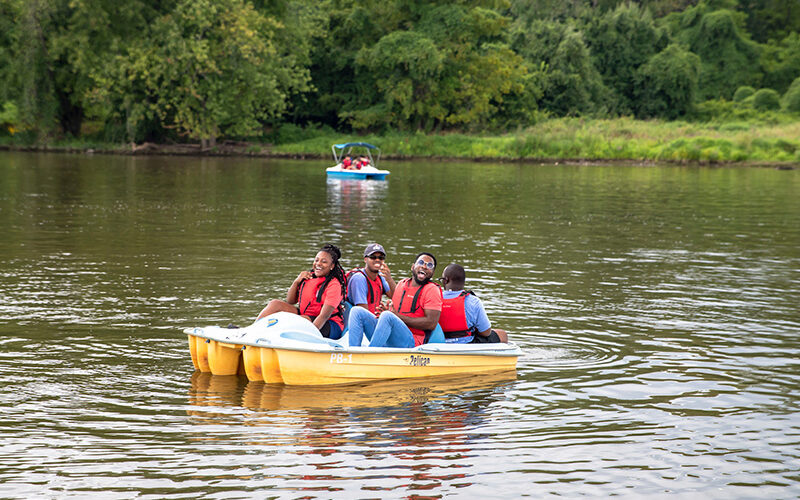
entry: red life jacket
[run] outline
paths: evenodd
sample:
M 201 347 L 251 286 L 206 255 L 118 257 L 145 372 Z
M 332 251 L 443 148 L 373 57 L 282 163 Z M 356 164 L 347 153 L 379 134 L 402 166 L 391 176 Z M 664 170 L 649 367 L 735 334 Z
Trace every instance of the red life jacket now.
M 465 305 L 466 297 L 471 294 L 474 295 L 472 291 L 463 290 L 457 297 L 446 299 L 443 298 L 442 310 L 439 321 L 439 325 L 441 326 L 446 338 L 453 338 L 462 337 L 475 334 L 468 326 L 465 310 Z
M 326 282 L 326 277 L 318 277 L 305 280 L 303 280 L 299 286 L 298 293 L 299 302 L 298 307 L 300 314 L 308 316 L 313 320 L 320 314 L 323 303 L 323 294 L 327 286 L 333 281 L 337 281 L 336 278 L 332 278 Z M 329 319 L 333 320 L 341 325 L 343 322 L 343 318 L 341 305 L 339 305 Z
M 383 294 L 383 283 L 379 275 L 375 280 L 370 280 L 363 268 L 355 269 L 347 273 L 346 279 L 349 284 L 352 274 L 359 273 L 365 277 L 367 285 L 367 309 L 374 314 L 376 310 L 377 305 L 380 301 Z
M 393 294 L 393 304 L 396 311 L 406 316 L 413 317 L 425 317 L 424 309 L 418 306 L 418 300 L 421 293 L 424 288 L 430 285 L 436 287 L 441 292 L 437 284 L 430 281 L 417 289 L 412 298 L 408 293 L 409 289 L 410 278 L 405 278 L 398 283 Z M 414 337 L 415 346 L 425 343 L 432 330 L 422 330 L 409 327 Z

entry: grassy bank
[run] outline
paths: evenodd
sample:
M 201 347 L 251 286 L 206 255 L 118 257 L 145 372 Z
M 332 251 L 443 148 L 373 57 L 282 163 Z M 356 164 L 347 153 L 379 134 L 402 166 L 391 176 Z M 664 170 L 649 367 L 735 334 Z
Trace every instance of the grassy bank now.
M 0 141 L 0 145 L 8 149 L 21 149 L 128 154 L 172 154 L 329 157 L 331 144 L 355 140 L 370 142 L 379 145 L 385 158 L 423 158 L 427 157 L 463 159 L 543 161 L 578 161 L 611 162 L 615 161 L 696 163 L 713 164 L 740 163 L 800 165 L 800 122 L 776 123 L 729 122 L 716 124 L 712 123 L 641 121 L 631 119 L 589 120 L 573 118 L 548 120 L 526 129 L 500 135 L 472 135 L 452 133 L 433 134 L 397 132 L 379 135 L 344 135 L 327 130 L 307 129 L 277 136 L 277 143 L 268 143 L 266 139 L 254 139 L 247 142 L 221 143 L 214 149 L 203 151 L 196 145 L 138 145 L 107 144 L 89 140 L 60 141 L 47 144 L 24 144 L 7 136 Z
M 707 163 L 749 162 L 767 164 L 800 164 L 800 122 L 784 124 L 754 124 L 743 122 L 734 122 L 721 124 L 643 121 L 622 118 L 610 120 L 556 119 L 543 122 L 533 127 L 501 135 L 490 136 L 457 134 L 393 134 L 360 136 L 356 139 L 378 144 L 387 157 L 432 157 L 478 159 L 526 160 L 566 160 Z M 273 146 L 272 151 L 288 154 L 304 154 L 328 151 L 332 143 L 355 139 L 351 136 L 323 134 L 309 139 Z

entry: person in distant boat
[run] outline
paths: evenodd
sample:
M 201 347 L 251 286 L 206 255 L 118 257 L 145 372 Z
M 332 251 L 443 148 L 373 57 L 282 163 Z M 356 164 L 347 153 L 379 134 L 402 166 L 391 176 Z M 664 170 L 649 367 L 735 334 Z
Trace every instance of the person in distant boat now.
M 442 310 L 439 320 L 440 325 L 448 342 L 469 343 L 494 343 L 507 342 L 507 334 L 504 330 L 493 329 L 480 299 L 472 292 L 464 289 L 466 276 L 464 268 L 457 264 L 450 264 L 444 269 L 441 279 L 441 283 L 444 288 Z
M 256 319 L 281 311 L 288 312 L 300 315 L 311 321 L 324 337 L 334 339 L 340 338 L 344 327 L 342 303 L 345 291 L 345 274 L 339 262 L 342 253 L 336 246 L 327 244 L 317 253 L 311 271 L 301 271 L 288 290 L 285 302 L 274 298 L 260 313 Z
M 370 163 L 369 159 L 365 156 L 361 156 L 354 161 L 355 168 L 360 170 L 360 169 L 369 165 Z
M 347 273 L 347 300 L 353 307 L 349 313 L 348 328 L 350 332 L 350 339 L 356 339 L 349 345 L 360 345 L 363 337 L 365 321 L 373 322 L 373 328 L 377 316 L 382 310 L 381 300 L 384 295 L 391 299 L 396 286 L 388 266 L 385 262 L 386 252 L 380 244 L 372 243 L 364 249 L 364 267 L 353 270 Z M 365 320 L 361 315 L 372 316 Z M 371 339 L 372 327 L 367 338 Z
M 343 159 L 341 165 L 342 163 L 342 168 L 346 170 L 353 169 L 354 169 L 353 162 L 351 157 L 348 153 Z
M 372 315 L 360 314 L 361 324 L 354 324 L 351 311 L 350 334 L 350 345 L 361 345 L 361 332 L 371 338 L 369 347 L 390 347 L 411 348 L 425 343 L 433 330 L 437 327 L 442 305 L 442 293 L 438 285 L 431 281 L 436 265 L 436 258 L 426 251 L 418 254 L 411 268 L 412 276 L 399 281 L 393 293 L 391 301 L 380 314 L 377 320 Z M 378 311 L 384 308 L 378 307 Z

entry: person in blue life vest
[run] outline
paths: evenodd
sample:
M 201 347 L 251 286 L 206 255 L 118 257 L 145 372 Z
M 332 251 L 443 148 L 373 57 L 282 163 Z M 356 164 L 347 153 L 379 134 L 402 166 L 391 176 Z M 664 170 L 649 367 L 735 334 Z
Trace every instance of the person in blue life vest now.
M 286 301 L 274 299 L 258 314 L 257 319 L 281 311 L 288 312 L 300 315 L 312 322 L 325 338 L 338 339 L 342 336 L 344 327 L 342 303 L 345 291 L 345 274 L 339 262 L 342 253 L 335 245 L 326 244 L 316 255 L 311 270 L 302 271 L 293 282 L 287 292 Z
M 444 288 L 442 310 L 439 320 L 447 342 L 468 343 L 492 343 L 507 342 L 507 334 L 504 330 L 493 329 L 480 299 L 470 291 L 464 289 L 466 274 L 464 268 L 457 264 L 450 264 L 444 270 L 440 281 Z
M 361 345 L 363 334 L 370 338 L 369 347 L 392 347 L 411 348 L 425 343 L 437 325 L 441 311 L 442 296 L 440 287 L 431 281 L 436 264 L 435 257 L 426 251 L 417 255 L 411 268 L 412 277 L 401 280 L 394 289 L 391 302 L 384 307 L 379 306 L 375 311 L 380 313 L 377 319 L 366 311 L 358 313 L 356 322 L 352 312 L 360 308 L 352 308 L 349 329 L 351 346 Z

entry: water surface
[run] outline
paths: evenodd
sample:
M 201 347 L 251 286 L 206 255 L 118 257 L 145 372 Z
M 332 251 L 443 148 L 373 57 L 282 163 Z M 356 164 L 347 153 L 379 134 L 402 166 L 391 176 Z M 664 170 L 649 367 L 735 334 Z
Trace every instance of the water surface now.
M 796 498 L 800 490 L 800 172 L 774 169 L 438 163 L 385 163 L 392 172 L 388 182 L 326 181 L 323 162 L 216 158 L 158 158 L 0 153 L 0 498 L 39 498 L 392 498 L 680 495 L 684 497 Z M 358 265 L 363 247 L 374 239 L 384 244 L 395 279 L 407 276 L 414 256 L 423 249 L 435 253 L 441 265 L 456 261 L 467 268 L 469 285 L 482 299 L 492 320 L 526 351 L 514 373 L 318 389 L 274 386 L 193 372 L 183 327 L 249 323 L 270 298 L 279 298 L 324 242 L 340 245 L 346 267 Z

